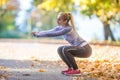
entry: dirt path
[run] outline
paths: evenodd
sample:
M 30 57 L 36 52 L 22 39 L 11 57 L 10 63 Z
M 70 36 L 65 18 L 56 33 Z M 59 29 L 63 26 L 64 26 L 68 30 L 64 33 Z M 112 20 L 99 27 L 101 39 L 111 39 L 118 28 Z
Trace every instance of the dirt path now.
M 8 71 L 4 73 L 6 74 L 4 75 L 8 75 L 6 76 L 8 79 L 9 80 L 72 80 L 72 77 L 70 77 L 62 75 L 60 71 L 66 67 L 60 66 L 59 62 L 55 61 L 42 61 L 34 60 L 30 61 L 26 60 L 0 60 L 0 66 L 2 63 L 2 67 L 4 67 L 4 68 L 0 70 L 3 74 L 4 71 Z M 8 80 L 4 78 L 6 77 L 3 77 L 3 80 Z

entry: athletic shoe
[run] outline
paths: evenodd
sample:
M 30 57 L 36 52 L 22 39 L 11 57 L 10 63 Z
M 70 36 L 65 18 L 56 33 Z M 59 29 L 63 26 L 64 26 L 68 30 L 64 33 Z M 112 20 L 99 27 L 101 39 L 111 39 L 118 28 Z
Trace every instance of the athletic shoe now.
M 81 74 L 80 70 L 76 70 L 72 69 L 73 70 L 70 70 L 64 73 L 65 75 L 70 76 L 77 76 L 81 75 Z
M 65 73 L 72 70 L 72 68 L 68 68 L 68 69 L 61 72 L 62 74 L 66 74 Z

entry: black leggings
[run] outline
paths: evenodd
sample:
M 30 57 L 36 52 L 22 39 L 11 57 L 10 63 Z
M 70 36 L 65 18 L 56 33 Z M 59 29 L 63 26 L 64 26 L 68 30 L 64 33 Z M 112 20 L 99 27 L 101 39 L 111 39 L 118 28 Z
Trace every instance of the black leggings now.
M 86 45 L 82 47 L 78 46 L 62 46 L 58 48 L 58 53 L 61 58 L 66 64 L 69 68 L 78 69 L 78 67 L 74 58 L 75 57 L 86 58 L 90 56 L 91 56 L 92 52 L 92 50 L 90 46 L 89 45 L 89 44 Z

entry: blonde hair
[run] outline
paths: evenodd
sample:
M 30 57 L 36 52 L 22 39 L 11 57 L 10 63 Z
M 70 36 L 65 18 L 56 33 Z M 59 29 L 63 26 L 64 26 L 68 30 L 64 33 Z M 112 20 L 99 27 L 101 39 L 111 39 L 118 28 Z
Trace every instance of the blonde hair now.
M 73 18 L 72 14 L 69 12 L 61 12 L 58 14 L 62 15 L 59 17 L 64 20 L 67 20 L 67 23 L 71 22 L 70 23 L 74 31 L 76 32 L 76 31 Z

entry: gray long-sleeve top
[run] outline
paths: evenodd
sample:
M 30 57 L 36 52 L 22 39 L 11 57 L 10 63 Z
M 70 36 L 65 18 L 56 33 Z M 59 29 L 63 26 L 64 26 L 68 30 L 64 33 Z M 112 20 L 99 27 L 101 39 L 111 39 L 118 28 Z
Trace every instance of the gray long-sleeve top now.
M 87 44 L 87 42 L 78 35 L 77 32 L 74 31 L 72 27 L 73 26 L 68 26 L 64 27 L 60 26 L 56 26 L 56 27 L 50 30 L 46 31 L 39 32 L 34 35 L 34 36 L 39 37 L 51 37 L 62 36 L 63 34 L 64 39 L 70 43 L 71 45 L 76 46 L 83 46 Z

